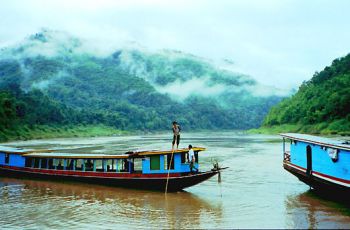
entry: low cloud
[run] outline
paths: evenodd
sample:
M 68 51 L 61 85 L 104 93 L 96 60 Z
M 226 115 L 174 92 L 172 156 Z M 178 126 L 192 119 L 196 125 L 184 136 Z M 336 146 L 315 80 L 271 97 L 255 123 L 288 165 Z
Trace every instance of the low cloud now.
M 77 37 L 64 31 L 54 30 L 43 28 L 38 32 L 29 36 L 15 44 L 2 48 L 1 53 L 1 59 L 13 58 L 18 59 L 32 57 L 43 56 L 48 58 L 52 58 L 61 55 L 84 55 L 86 54 L 102 58 L 107 57 L 113 53 L 117 49 L 121 47 L 127 47 L 136 46 L 136 44 L 132 42 L 119 42 L 114 40 L 109 42 L 105 39 L 93 38 L 85 38 Z
M 113 43 L 106 45 L 100 42 L 96 43 L 92 40 L 82 39 L 74 36 L 66 32 L 43 29 L 40 32 L 30 36 L 20 43 L 1 51 L 1 59 L 10 57 L 21 61 L 22 58 L 41 56 L 52 58 L 57 56 L 76 55 L 89 55 L 101 58 L 109 57 L 114 53 L 120 61 L 118 65 L 124 71 L 130 74 L 144 79 L 150 83 L 157 91 L 163 94 L 167 94 L 174 99 L 178 101 L 183 101 L 191 95 L 205 97 L 216 97 L 228 93 L 248 93 L 256 97 L 281 96 L 287 96 L 291 94 L 291 90 L 283 90 L 258 83 L 249 76 L 238 73 L 233 60 L 226 59 L 219 63 L 215 63 L 207 59 L 199 57 L 179 51 L 169 50 L 162 50 L 153 52 L 137 44 L 129 43 L 130 45 Z M 47 89 L 51 84 L 65 76 L 69 76 L 69 73 L 61 71 L 48 79 L 43 79 L 30 84 L 31 69 L 26 69 L 22 62 L 21 69 L 25 76 L 22 87 L 26 90 L 33 88 L 43 90 Z M 157 78 L 163 74 L 170 75 L 175 74 L 183 77 L 165 85 L 157 84 Z M 214 73 L 223 79 L 213 79 Z M 189 61 L 188 67 L 182 63 Z M 193 64 L 196 68 L 192 68 Z M 197 74 L 201 71 L 201 75 Z M 232 77 L 232 83 L 230 77 Z
M 258 85 L 253 85 L 245 86 L 245 90 L 249 92 L 254 96 L 259 97 L 265 97 L 274 96 L 285 97 L 290 96 L 293 92 L 293 90 L 291 89 L 282 89 L 271 86 L 262 85 L 260 84 L 256 84 Z
M 228 91 L 232 91 L 234 90 L 239 91 L 241 90 L 233 87 L 229 87 L 223 84 L 210 84 L 209 77 L 205 78 L 194 78 L 188 81 L 184 81 L 176 80 L 175 82 L 168 84 L 164 86 L 154 85 L 157 91 L 163 94 L 167 94 L 174 99 L 178 101 L 182 101 L 186 99 L 186 98 L 190 96 L 213 97 L 218 96 Z
M 45 90 L 51 85 L 58 81 L 64 77 L 70 76 L 65 71 L 61 71 L 48 79 L 47 79 L 35 82 L 31 84 L 30 89 L 34 89 Z

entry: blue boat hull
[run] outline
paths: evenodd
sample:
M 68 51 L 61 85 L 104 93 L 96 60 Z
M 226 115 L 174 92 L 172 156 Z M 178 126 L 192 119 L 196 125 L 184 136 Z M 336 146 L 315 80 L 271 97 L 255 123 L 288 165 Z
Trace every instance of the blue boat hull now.
M 343 199 L 345 198 L 349 200 L 350 200 L 350 188 L 336 183 L 331 182 L 328 180 L 323 179 L 312 174 L 307 174 L 307 173 L 295 168 L 290 165 L 292 164 L 284 163 L 283 165 L 284 169 L 294 175 L 301 181 L 308 185 L 313 189 L 319 193 L 320 193 L 334 197 L 335 196 L 339 196 L 337 197 Z

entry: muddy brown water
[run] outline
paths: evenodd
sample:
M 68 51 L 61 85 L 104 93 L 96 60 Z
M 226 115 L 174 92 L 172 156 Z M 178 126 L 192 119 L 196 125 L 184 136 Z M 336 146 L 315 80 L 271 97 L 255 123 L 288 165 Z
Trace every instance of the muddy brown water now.
M 282 168 L 282 149 L 279 136 L 251 135 L 234 132 L 209 132 L 205 133 L 184 133 L 179 147 L 185 147 L 189 144 L 206 147 L 207 151 L 200 153 L 201 170 L 211 169 L 213 160 L 218 160 L 221 165 L 231 167 L 222 173 L 222 181 L 219 185 L 216 177 L 182 192 L 165 194 L 161 192 L 143 191 L 80 183 L 8 178 L 0 175 L 0 228 L 29 229 L 92 229 L 129 228 L 133 229 L 188 228 L 350 228 L 350 206 L 320 197 Z M 88 138 L 75 138 L 9 142 L 4 145 L 39 149 L 52 148 L 60 152 L 121 153 L 131 150 L 152 149 L 165 149 L 171 147 L 171 134 L 150 134 L 149 135 Z

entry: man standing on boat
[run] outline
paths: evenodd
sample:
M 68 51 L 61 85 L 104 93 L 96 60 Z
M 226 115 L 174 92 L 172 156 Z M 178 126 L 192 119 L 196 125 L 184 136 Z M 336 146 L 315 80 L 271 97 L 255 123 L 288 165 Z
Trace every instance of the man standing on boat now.
M 175 121 L 173 121 L 173 123 L 171 124 L 173 124 L 172 128 L 173 132 L 172 150 L 174 150 L 174 146 L 176 142 L 177 148 L 176 148 L 177 150 L 180 142 L 180 134 L 181 128 L 179 124 Z

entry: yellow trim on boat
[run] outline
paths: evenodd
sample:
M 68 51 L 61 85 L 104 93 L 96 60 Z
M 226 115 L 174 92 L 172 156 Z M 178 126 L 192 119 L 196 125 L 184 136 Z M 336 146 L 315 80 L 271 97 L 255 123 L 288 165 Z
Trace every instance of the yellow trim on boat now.
M 140 156 L 155 155 L 160 155 L 176 153 L 186 153 L 190 150 L 187 148 L 182 148 L 184 149 L 179 149 L 174 151 L 174 152 L 171 150 L 167 150 L 163 151 L 161 150 L 147 151 L 135 152 L 130 155 L 132 156 L 136 155 Z M 200 147 L 192 147 L 193 151 L 197 152 L 206 150 L 206 148 Z
M 26 157 L 41 158 L 45 158 L 64 159 L 126 159 L 130 157 L 127 155 L 119 155 L 99 154 L 76 154 L 58 153 L 30 153 L 22 155 Z
M 188 148 L 179 149 L 174 151 L 170 150 L 152 150 L 140 151 L 128 152 L 125 154 L 92 154 L 66 153 L 54 152 L 54 150 L 18 150 L 16 151 L 11 149 L 11 150 L 0 151 L 1 152 L 6 152 L 14 154 L 19 154 L 25 157 L 41 158 L 70 159 L 122 159 L 142 157 L 146 156 L 155 155 L 162 155 L 176 153 L 186 153 L 190 150 Z M 193 147 L 193 151 L 197 152 L 207 150 L 202 147 Z

